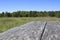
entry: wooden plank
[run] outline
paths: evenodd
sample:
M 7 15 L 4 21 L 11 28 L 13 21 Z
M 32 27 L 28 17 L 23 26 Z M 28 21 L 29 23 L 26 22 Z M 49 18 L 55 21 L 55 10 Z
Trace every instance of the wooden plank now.
M 48 22 L 45 29 L 43 36 L 41 40 L 60 40 L 60 22 Z
M 31 22 L 23 25 L 19 27 L 13 28 L 12 29 L 5 32 L 0 36 L 0 40 L 39 40 L 41 35 L 42 31 L 43 30 L 46 23 L 47 22 L 42 22 L 39 21 L 35 22 Z

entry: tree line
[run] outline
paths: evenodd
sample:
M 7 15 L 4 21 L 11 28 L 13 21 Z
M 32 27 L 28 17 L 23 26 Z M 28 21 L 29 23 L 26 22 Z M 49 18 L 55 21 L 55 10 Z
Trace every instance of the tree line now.
M 18 11 L 14 12 L 11 13 L 9 12 L 4 12 L 0 13 L 0 17 L 59 17 L 60 19 L 60 11 Z

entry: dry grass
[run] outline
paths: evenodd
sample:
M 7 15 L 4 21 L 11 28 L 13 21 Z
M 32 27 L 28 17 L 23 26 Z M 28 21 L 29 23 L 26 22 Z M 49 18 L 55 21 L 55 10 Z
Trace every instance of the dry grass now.
M 0 18 L 0 32 L 3 32 L 9 29 L 14 27 L 19 26 L 28 22 L 35 21 L 60 21 L 60 18 L 52 17 L 17 17 L 19 18 L 13 17 L 3 17 L 5 18 Z

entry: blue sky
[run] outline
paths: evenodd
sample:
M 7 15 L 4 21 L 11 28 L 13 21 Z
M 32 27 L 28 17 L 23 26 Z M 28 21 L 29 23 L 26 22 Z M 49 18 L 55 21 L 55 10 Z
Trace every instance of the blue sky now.
M 1 12 L 5 11 L 3 12 L 7 11 L 10 12 L 22 10 L 20 11 L 31 11 L 29 10 L 36 11 L 59 11 L 60 9 L 60 0 L 0 0 L 0 12 Z

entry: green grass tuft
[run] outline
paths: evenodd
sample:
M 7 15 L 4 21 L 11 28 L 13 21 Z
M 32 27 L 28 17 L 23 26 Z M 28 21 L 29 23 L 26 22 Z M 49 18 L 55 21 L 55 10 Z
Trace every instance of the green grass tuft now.
M 19 26 L 24 24 L 28 22 L 35 21 L 46 21 L 44 20 L 49 21 L 60 21 L 60 18 L 52 17 L 17 17 L 19 18 L 12 17 L 8 18 L 10 17 L 4 17 L 6 18 L 3 17 L 1 18 L 0 19 L 0 32 L 3 32 L 11 28 Z

